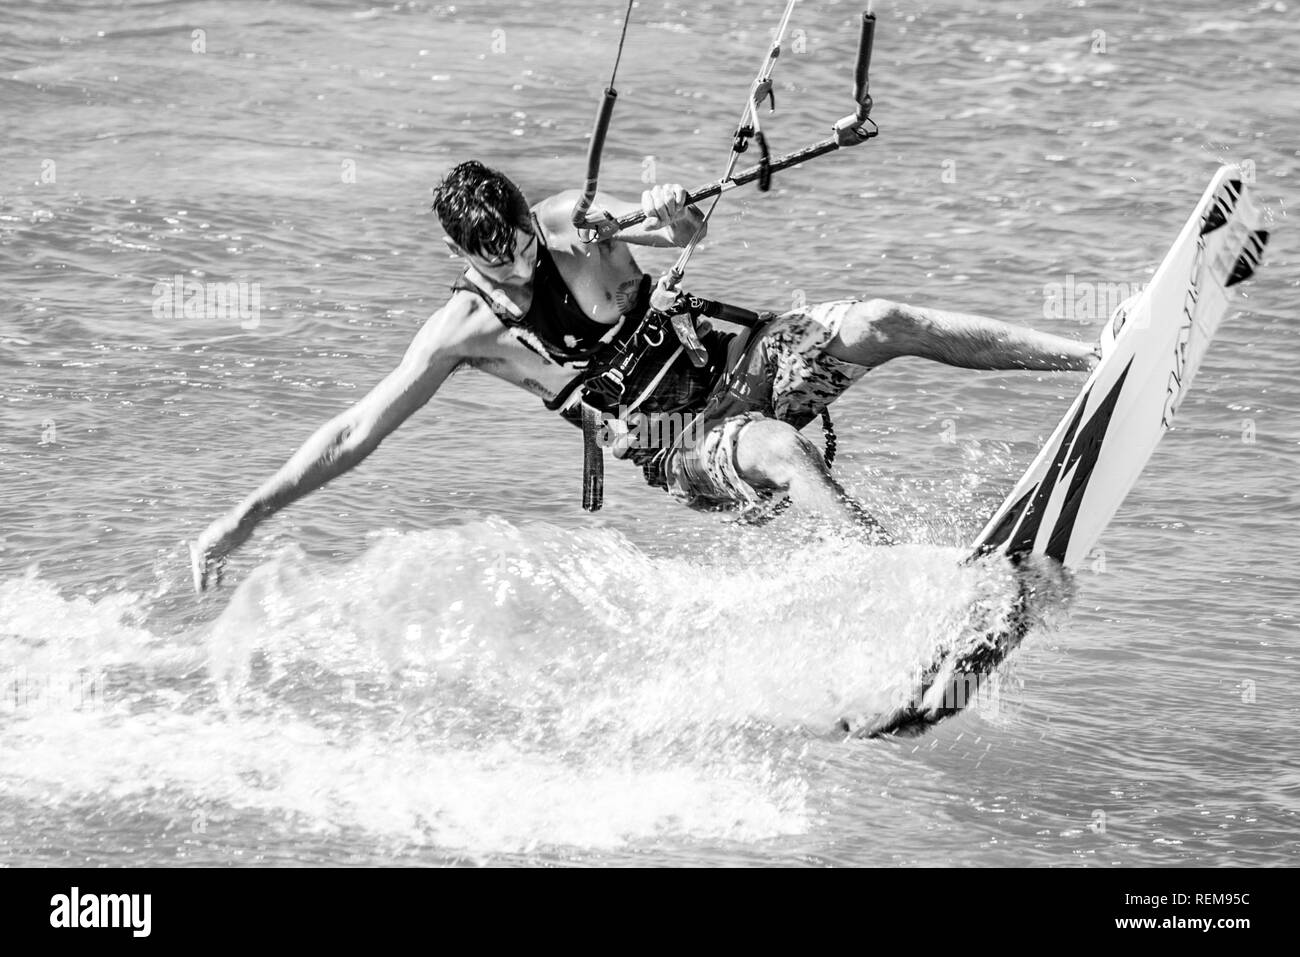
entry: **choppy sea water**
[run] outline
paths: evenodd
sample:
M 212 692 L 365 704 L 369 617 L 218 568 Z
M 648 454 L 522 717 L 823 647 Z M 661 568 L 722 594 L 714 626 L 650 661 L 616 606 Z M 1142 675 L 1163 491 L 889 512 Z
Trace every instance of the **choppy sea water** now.
M 1077 375 L 962 372 L 907 359 L 874 372 L 837 405 L 840 478 L 909 543 L 894 549 L 862 549 L 793 516 L 757 530 L 684 510 L 613 462 L 605 511 L 581 512 L 577 435 L 527 396 L 474 373 L 461 374 L 359 469 L 275 518 L 231 563 L 224 589 L 195 599 L 183 543 L 267 476 L 318 426 L 387 374 L 455 274 L 428 206 L 429 188 L 450 164 L 473 155 L 510 173 L 533 199 L 578 184 L 591 114 L 617 42 L 622 3 L 5 3 L 0 24 L 0 565 L 0 860 L 5 863 L 1294 864 L 1300 795 L 1296 671 L 1300 434 L 1292 203 L 1300 21 L 1289 3 L 882 3 L 872 81 L 880 139 L 779 179 L 768 196 L 731 194 L 691 271 L 691 288 L 758 308 L 862 294 L 980 312 L 1090 339 L 1105 304 L 1050 305 L 1050 289 L 1145 282 L 1218 164 L 1243 163 L 1275 221 L 1266 263 L 1223 327 L 1171 432 L 1064 602 L 1009 661 L 987 701 L 917 739 L 846 741 L 837 721 L 887 704 L 933 650 L 958 640 L 972 603 L 995 606 L 1014 589 L 1006 568 L 958 566 L 967 543 L 1045 438 L 1078 386 Z M 634 197 L 645 175 L 690 184 L 717 176 L 740 104 L 780 4 L 641 2 L 630 34 L 603 183 Z M 804 1 L 765 129 L 777 150 L 803 144 L 845 112 L 858 4 Z M 258 317 L 155 316 L 156 287 L 175 278 L 258 284 Z M 659 251 L 639 257 L 652 272 L 670 261 Z

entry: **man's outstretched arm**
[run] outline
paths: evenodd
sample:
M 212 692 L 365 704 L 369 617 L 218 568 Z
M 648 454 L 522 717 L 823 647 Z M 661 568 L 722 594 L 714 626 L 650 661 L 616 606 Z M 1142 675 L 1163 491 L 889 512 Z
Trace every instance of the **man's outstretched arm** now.
M 200 592 L 219 577 L 225 557 L 249 538 L 260 522 L 362 462 L 391 432 L 429 400 L 461 360 L 467 309 L 455 303 L 434 314 L 418 332 L 398 367 L 361 400 L 317 430 L 279 470 L 229 512 L 213 522 L 190 546 L 194 586 Z

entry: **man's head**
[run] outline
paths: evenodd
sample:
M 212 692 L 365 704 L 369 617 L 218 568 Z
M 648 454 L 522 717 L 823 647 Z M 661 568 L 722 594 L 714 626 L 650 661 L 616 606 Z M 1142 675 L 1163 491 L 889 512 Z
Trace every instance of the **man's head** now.
M 528 282 L 532 277 L 536 262 L 535 236 L 531 214 L 526 200 L 517 186 L 502 174 L 472 159 L 455 166 L 435 189 L 433 207 L 446 233 L 445 240 L 452 252 L 466 259 L 483 275 L 495 282 L 505 283 L 511 281 Z

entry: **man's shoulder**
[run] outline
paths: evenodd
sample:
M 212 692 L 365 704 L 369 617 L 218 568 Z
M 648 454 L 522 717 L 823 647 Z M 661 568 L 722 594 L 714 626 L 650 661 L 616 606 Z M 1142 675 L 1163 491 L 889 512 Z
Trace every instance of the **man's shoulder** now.
M 579 190 L 567 190 L 546 198 L 534 206 L 532 210 L 544 234 L 542 237 L 550 248 L 571 244 L 579 240 L 578 233 L 572 222 L 573 211 L 580 196 Z
M 419 332 L 420 336 L 444 348 L 459 349 L 470 347 L 476 342 L 496 338 L 504 328 L 495 314 L 479 295 L 468 289 L 455 288 L 446 303 L 426 319 Z

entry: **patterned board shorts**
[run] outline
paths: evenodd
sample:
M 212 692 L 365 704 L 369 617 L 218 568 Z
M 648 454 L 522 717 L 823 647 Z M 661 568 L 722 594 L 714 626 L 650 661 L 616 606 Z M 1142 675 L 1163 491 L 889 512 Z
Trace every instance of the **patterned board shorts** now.
M 660 464 L 668 492 L 691 507 L 708 510 L 762 511 L 771 503 L 771 492 L 754 488 L 739 475 L 735 459 L 736 442 L 742 430 L 753 421 L 770 417 L 802 429 L 868 370 L 824 353 L 825 346 L 837 335 L 845 316 L 857 300 L 838 300 L 779 315 L 754 331 L 747 342 L 736 342 L 738 355 L 729 357 L 729 373 L 718 385 L 687 437 L 665 451 Z

